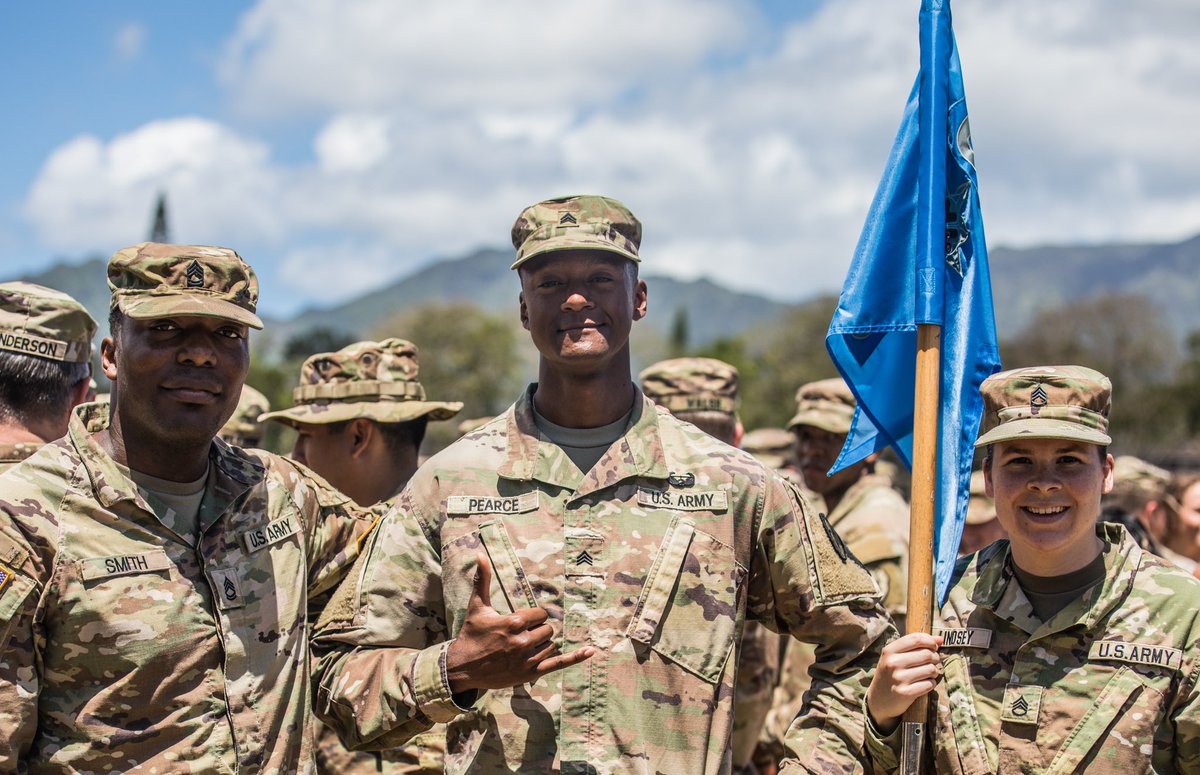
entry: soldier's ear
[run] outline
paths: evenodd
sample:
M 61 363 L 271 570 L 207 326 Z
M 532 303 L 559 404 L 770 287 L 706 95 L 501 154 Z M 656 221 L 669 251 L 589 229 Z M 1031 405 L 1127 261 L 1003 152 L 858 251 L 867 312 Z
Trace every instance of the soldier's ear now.
M 113 337 L 109 336 L 104 338 L 101 344 L 100 350 L 101 364 L 101 370 L 110 382 L 115 382 L 117 378 L 116 355 L 117 344 Z
M 635 287 L 634 300 L 633 320 L 639 320 L 645 317 L 648 311 L 648 290 L 645 281 L 639 279 Z
M 519 300 L 520 318 L 522 325 L 525 330 L 529 330 L 529 319 L 527 307 L 523 291 L 519 293 Z
M 377 429 L 372 421 L 364 418 L 353 419 L 348 429 L 350 436 L 350 455 L 353 460 L 365 455 L 370 446 L 372 440 L 376 435 Z

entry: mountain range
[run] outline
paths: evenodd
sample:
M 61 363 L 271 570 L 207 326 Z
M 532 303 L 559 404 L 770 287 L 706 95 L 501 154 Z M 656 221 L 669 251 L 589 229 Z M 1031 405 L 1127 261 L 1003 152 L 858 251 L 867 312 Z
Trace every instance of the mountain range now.
M 998 328 L 1003 339 L 1022 329 L 1042 307 L 1117 293 L 1145 295 L 1161 310 L 1166 324 L 1179 340 L 1200 326 L 1200 235 L 1178 243 L 1039 247 L 1019 249 L 997 247 L 989 255 Z M 265 320 L 276 349 L 290 337 L 320 327 L 361 337 L 394 313 L 427 303 L 468 303 L 502 315 L 516 315 L 517 284 L 509 267 L 510 250 L 481 249 L 461 257 L 434 262 L 378 290 L 336 305 L 306 309 L 286 318 Z M 646 323 L 666 336 L 681 311 L 685 309 L 689 343 L 700 347 L 720 338 L 739 335 L 770 322 L 793 305 L 760 295 L 728 289 L 707 279 L 681 280 L 663 276 L 644 275 L 650 288 L 651 313 Z M 79 263 L 61 262 L 42 272 L 19 278 L 65 291 L 85 305 L 105 330 L 109 295 L 105 280 L 105 258 L 92 258 Z M 807 301 L 796 297 L 794 305 Z

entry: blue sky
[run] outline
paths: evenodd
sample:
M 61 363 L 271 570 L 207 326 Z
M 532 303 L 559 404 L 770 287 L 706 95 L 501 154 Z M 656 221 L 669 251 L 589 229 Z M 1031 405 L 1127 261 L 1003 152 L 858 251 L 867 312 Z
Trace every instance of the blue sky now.
M 647 271 L 714 280 L 795 300 L 839 286 L 916 70 L 916 4 L 891 0 L 611 0 L 603 4 L 468 0 L 432 4 L 386 0 L 262 0 L 258 2 L 6 4 L 0 12 L 0 84 L 10 120 L 0 123 L 5 172 L 0 181 L 0 276 L 43 268 L 58 258 L 105 254 L 144 238 L 156 191 L 167 190 L 176 240 L 230 245 L 245 254 L 264 279 L 263 307 L 272 315 L 345 299 L 430 261 L 484 245 L 503 246 L 514 214 L 531 201 L 562 193 L 596 190 L 625 200 L 645 221 Z M 955 0 L 955 23 L 965 71 L 989 240 L 1005 245 L 1176 240 L 1200 232 L 1200 53 L 1200 6 L 1188 0 L 1045 2 L 1041 0 Z

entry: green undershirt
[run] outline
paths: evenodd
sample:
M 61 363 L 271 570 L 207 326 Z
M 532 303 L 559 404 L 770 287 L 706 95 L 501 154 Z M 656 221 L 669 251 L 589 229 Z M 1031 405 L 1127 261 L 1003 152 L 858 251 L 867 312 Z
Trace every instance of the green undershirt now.
M 198 539 L 198 518 L 209 472 L 208 467 L 200 478 L 191 482 L 177 482 L 159 478 L 118 466 L 137 486 L 139 491 L 151 506 L 162 523 L 194 547 Z
M 1051 577 L 1033 575 L 1022 570 L 1014 562 L 1013 567 L 1019 583 L 1033 607 L 1034 613 L 1041 621 L 1046 622 L 1093 586 L 1104 579 L 1106 572 L 1104 553 L 1100 552 L 1090 563 L 1079 569 L 1066 574 Z
M 568 457 L 582 473 L 588 472 L 600 459 L 612 444 L 624 435 L 633 412 L 633 407 L 627 413 L 615 422 L 595 428 L 568 428 L 554 424 L 543 417 L 534 409 L 534 420 L 539 431 L 550 441 L 561 448 Z

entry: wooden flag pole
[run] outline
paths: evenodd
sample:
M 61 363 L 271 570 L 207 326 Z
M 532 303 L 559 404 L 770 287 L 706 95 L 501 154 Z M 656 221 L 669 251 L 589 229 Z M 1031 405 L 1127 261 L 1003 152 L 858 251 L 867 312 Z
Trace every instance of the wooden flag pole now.
M 932 633 L 933 595 L 934 535 L 939 405 L 941 332 L 940 326 L 921 323 L 918 327 L 918 341 L 916 361 L 911 501 L 909 572 L 907 590 L 907 632 Z M 901 751 L 901 772 L 905 775 L 921 773 L 929 694 L 916 700 L 903 715 L 903 743 Z

